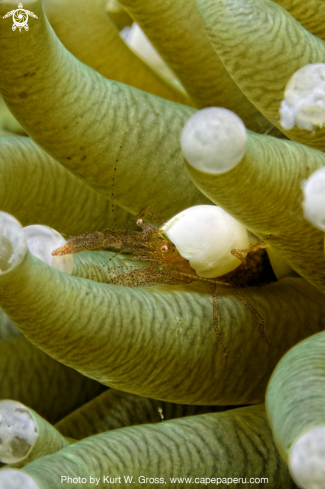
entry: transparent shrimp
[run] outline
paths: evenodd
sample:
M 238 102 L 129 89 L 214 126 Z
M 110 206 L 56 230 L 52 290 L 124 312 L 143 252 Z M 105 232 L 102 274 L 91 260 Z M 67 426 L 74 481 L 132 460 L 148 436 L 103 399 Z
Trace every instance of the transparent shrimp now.
M 213 327 L 215 331 L 225 356 L 227 352 L 219 328 L 219 304 L 217 288 L 220 285 L 231 287 L 235 294 L 258 321 L 258 330 L 265 343 L 270 347 L 270 343 L 264 331 L 264 320 L 253 306 L 238 289 L 255 285 L 259 286 L 274 282 L 276 280 L 269 263 L 266 251 L 260 247 L 261 242 L 253 245 L 249 248 L 244 250 L 233 250 L 232 254 L 241 260 L 241 264 L 233 271 L 218 278 L 205 278 L 198 276 L 187 260 L 181 256 L 176 247 L 169 239 L 161 227 L 156 227 L 143 221 L 145 215 L 156 221 L 160 219 L 147 209 L 141 211 L 136 218 L 136 223 L 143 231 L 128 231 L 127 226 L 122 229 L 108 229 L 102 232 L 94 231 L 83 234 L 71 239 L 63 246 L 53 251 L 52 255 L 59 256 L 97 249 L 107 249 L 118 254 L 131 254 L 133 262 L 143 262 L 148 263 L 148 267 L 144 268 L 131 267 L 116 267 L 110 269 L 111 277 L 106 283 L 131 287 L 137 287 L 164 284 L 168 285 L 189 284 L 195 281 L 209 283 L 213 298 Z

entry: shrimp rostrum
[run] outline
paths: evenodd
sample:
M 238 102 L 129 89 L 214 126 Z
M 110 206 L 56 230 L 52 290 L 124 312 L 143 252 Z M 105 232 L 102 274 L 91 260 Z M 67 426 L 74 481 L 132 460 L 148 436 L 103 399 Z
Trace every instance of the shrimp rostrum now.
M 182 212 L 160 227 L 144 222 L 143 217 L 146 215 L 156 221 L 156 216 L 147 209 L 140 212 L 135 221 L 142 231 L 133 231 L 126 229 L 108 229 L 103 232 L 94 231 L 85 233 L 70 240 L 64 246 L 53 251 L 52 255 L 62 255 L 97 249 L 106 249 L 121 254 L 132 254 L 132 262 L 145 262 L 149 266 L 128 268 L 118 267 L 110 269 L 110 278 L 107 283 L 132 287 L 137 287 L 164 284 L 168 285 L 187 284 L 197 281 L 209 284 L 213 294 L 213 325 L 224 353 L 227 353 L 219 328 L 219 305 L 217 287 L 221 285 L 232 288 L 236 295 L 257 319 L 259 332 L 264 341 L 270 345 L 264 330 L 264 320 L 253 306 L 238 289 L 255 285 L 264 285 L 276 280 L 269 263 L 268 256 L 265 249 L 261 248 L 261 242 L 250 245 L 246 229 L 219 207 L 202 205 L 193 207 Z

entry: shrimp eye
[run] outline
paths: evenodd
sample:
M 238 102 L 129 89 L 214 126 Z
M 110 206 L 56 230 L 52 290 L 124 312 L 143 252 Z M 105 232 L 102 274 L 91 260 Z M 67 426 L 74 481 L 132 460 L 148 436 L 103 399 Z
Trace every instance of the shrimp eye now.
M 168 251 L 168 246 L 165 244 L 161 246 L 161 251 L 164 252 Z
M 142 219 L 138 219 L 136 222 L 137 225 L 140 226 L 143 224 L 143 220 Z

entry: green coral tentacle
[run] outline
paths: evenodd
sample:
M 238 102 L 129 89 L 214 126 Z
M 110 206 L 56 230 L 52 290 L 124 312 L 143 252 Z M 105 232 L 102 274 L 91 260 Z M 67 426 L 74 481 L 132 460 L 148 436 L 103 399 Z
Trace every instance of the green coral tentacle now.
M 212 412 L 226 410 L 229 406 L 225 407 L 203 406 L 176 404 L 151 399 L 131 394 L 110 389 L 108 390 L 67 416 L 56 424 L 55 428 L 66 437 L 80 439 L 100 433 L 119 428 L 141 424 L 156 423 L 186 416 L 192 416 Z
M 306 30 L 325 41 L 324 25 L 325 21 L 325 6 L 323 0 L 309 0 L 305 2 L 301 2 L 300 0 L 273 0 L 287 10 Z
M 20 468 L 43 456 L 52 454 L 70 445 L 75 441 L 64 437 L 48 422 L 31 409 L 20 403 L 10 400 L 4 400 L 0 402 L 0 413 L 2 422 L 0 426 L 1 445 L 1 455 L 5 456 L 6 460 L 1 459 L 8 464 L 11 468 Z
M 111 19 L 120 31 L 125 27 L 132 25 L 133 21 L 132 17 L 129 14 L 124 7 L 120 4 L 118 0 L 108 0 L 106 7 L 106 11 Z
M 166 4 L 165 0 L 122 0 L 121 2 L 128 10 L 143 29 L 156 48 L 178 77 L 196 104 L 199 109 L 212 106 L 221 106 L 233 111 L 241 117 L 248 128 L 260 133 L 278 132 L 245 97 L 233 80 L 214 51 L 202 24 L 195 0 L 183 0 Z
M 167 401 L 196 404 L 235 404 L 256 403 L 263 400 L 266 383 L 276 363 L 286 350 L 302 338 L 323 328 L 322 305 L 324 296 L 301 279 L 286 279 L 265 288 L 246 288 L 244 295 L 266 321 L 266 333 L 274 345 L 269 349 L 258 333 L 258 322 L 231 290 L 220 287 L 220 327 L 225 344 L 229 346 L 229 356 L 224 355 L 213 328 L 212 299 L 210 290 L 200 284 L 189 286 L 160 286 L 136 289 L 104 284 L 62 273 L 48 266 L 28 252 L 21 262 L 0 276 L 0 306 L 32 342 L 54 358 L 86 375 L 114 388 Z M 278 313 L 283 315 L 286 326 L 278 322 Z M 238 387 L 237 376 L 241 371 L 241 383 Z M 250 370 L 245 369 L 246 361 L 250 361 Z
M 29 33 L 27 41 L 18 36 L 7 43 L 8 30 L 0 24 L 0 62 L 2 67 L 0 89 L 12 111 L 31 137 L 53 157 L 71 171 L 86 180 L 87 184 L 111 199 L 114 168 L 124 177 L 114 189 L 115 201 L 124 208 L 135 213 L 158 200 L 161 216 L 168 217 L 188 206 L 208 202 L 191 182 L 184 169 L 179 140 L 182 128 L 187 119 L 194 113 L 194 109 L 159 98 L 123 84 L 106 79 L 79 61 L 63 47 L 45 18 L 40 0 L 28 0 L 26 4 L 38 17 Z M 8 2 L 0 2 L 0 15 L 4 15 L 12 4 Z
M 105 8 L 105 0 L 92 0 L 92 2 L 76 0 L 68 2 L 47 0 L 44 6 L 45 13 L 57 35 L 66 48 L 80 60 L 107 78 L 121 82 L 175 102 L 193 106 L 193 103 L 187 95 L 166 79 L 165 80 L 133 52 L 122 39 L 116 27 L 107 15 Z M 74 18 L 74 27 L 66 23 L 67 18 Z
M 276 367 L 268 385 L 266 397 L 266 406 L 276 444 L 284 460 L 288 459 L 293 442 L 302 434 L 312 427 L 325 426 L 325 411 L 324 404 L 325 392 L 324 388 L 325 382 L 325 366 L 324 362 L 325 332 L 321 332 L 304 340 L 287 352 Z
M 23 137 L 2 137 L 0 141 L 0 209 L 13 215 L 25 226 L 36 224 L 44 224 L 70 236 L 93 230 L 101 230 L 107 227 L 115 227 L 110 201 L 90 188 L 81 180 L 77 178 L 44 152 L 36 143 L 29 138 Z M 121 227 L 132 219 L 132 215 L 117 206 L 115 210 L 116 227 Z
M 0 95 L 0 135 L 7 135 L 11 133 L 13 134 L 24 135 L 26 134 L 24 130 L 20 124 L 16 120 L 7 107 L 2 97 Z
M 280 116 L 279 111 L 286 86 L 290 78 L 298 69 L 307 64 L 324 62 L 325 52 L 325 43 L 308 32 L 281 6 L 270 0 L 246 0 L 238 5 L 237 0 L 198 0 L 198 6 L 203 20 L 213 46 L 227 69 L 237 84 L 246 96 L 259 110 L 265 117 L 277 127 L 290 139 L 297 141 L 321 150 L 325 150 L 325 130 L 307 131 L 296 128 L 285 130 L 280 124 Z
M 21 332 L 19 330 L 7 315 L 0 309 L 0 340 L 5 340 L 9 338 L 20 336 L 21 336 Z
M 59 363 L 34 346 L 25 337 L 0 340 L 0 370 L 1 374 L 0 391 L 0 399 L 13 399 L 30 407 L 51 423 L 55 423 L 68 414 L 101 393 L 105 388 L 100 384 Z
M 325 394 L 325 366 L 324 362 L 325 340 L 325 332 L 321 332 L 306 339 L 294 347 L 281 359 L 274 372 L 269 383 L 266 396 L 267 410 L 275 442 L 281 456 L 288 464 L 292 475 L 300 488 L 314 487 L 318 488 L 322 487 L 324 479 L 324 459 L 325 410 L 324 406 Z
M 104 489 L 108 485 L 102 477 L 108 475 L 113 478 L 121 476 L 121 487 L 127 487 L 122 474 L 133 476 L 133 488 L 142 487 L 140 476 L 151 478 L 164 478 L 167 486 L 171 485 L 169 478 L 176 477 L 199 477 L 198 487 L 206 487 L 204 478 L 228 478 L 231 472 L 232 478 L 258 478 L 267 477 L 272 489 L 288 489 L 294 487 L 286 466 L 279 456 L 275 448 L 267 421 L 264 406 L 257 406 L 238 409 L 224 413 L 208 414 L 169 421 L 154 425 L 145 425 L 125 428 L 94 436 L 76 443 L 51 456 L 45 457 L 26 466 L 21 472 L 29 475 L 36 482 L 38 489 L 51 489 L 54 482 L 64 488 L 73 487 L 72 483 L 61 479 L 62 474 L 67 474 L 71 477 L 84 477 L 88 479 L 96 473 L 101 483 L 97 486 Z M 184 487 L 184 482 L 177 482 L 172 486 L 179 489 Z M 149 487 L 158 487 L 162 485 L 153 481 Z M 257 483 L 255 487 L 262 487 L 262 483 Z

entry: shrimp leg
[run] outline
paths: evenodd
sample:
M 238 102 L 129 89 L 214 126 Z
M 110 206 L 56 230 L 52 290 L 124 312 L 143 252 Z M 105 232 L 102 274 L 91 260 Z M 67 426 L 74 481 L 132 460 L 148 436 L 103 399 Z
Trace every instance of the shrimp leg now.
M 219 327 L 219 301 L 218 297 L 217 286 L 216 284 L 211 284 L 210 282 L 210 287 L 212 292 L 213 306 L 213 327 L 216 333 L 219 342 L 225 356 L 228 354 L 227 350 L 224 343 Z

